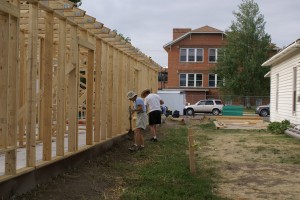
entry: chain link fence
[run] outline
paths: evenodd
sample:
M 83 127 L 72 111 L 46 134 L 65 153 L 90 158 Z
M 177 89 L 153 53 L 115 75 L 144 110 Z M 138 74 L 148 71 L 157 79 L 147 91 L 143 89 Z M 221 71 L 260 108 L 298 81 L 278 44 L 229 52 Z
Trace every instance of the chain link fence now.
M 270 102 L 270 96 L 247 96 L 227 95 L 209 95 L 201 96 L 201 97 L 198 95 L 189 95 L 188 99 L 190 100 L 190 103 L 195 103 L 200 100 L 205 99 L 221 99 L 224 105 L 234 105 L 243 106 L 246 108 L 256 108 L 257 106 L 269 104 Z

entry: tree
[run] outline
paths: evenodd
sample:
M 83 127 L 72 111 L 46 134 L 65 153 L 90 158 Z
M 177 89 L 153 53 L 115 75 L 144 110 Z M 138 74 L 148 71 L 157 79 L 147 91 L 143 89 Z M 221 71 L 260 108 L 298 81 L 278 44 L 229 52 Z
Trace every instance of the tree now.
M 129 37 L 125 37 L 122 33 L 118 33 L 118 32 L 115 28 L 113 31 L 117 33 L 122 39 L 129 43 L 131 43 L 131 38 Z
M 232 12 L 236 18 L 236 21 L 233 21 L 230 27 L 226 32 L 227 44 L 225 44 L 223 48 L 219 49 L 218 56 L 218 64 L 214 72 L 224 79 L 224 84 L 220 86 L 221 92 L 224 94 L 250 96 L 269 95 L 270 80 L 263 76 L 270 70 L 267 68 L 260 65 L 269 58 L 271 50 L 271 38 L 264 30 L 265 27 L 264 16 L 260 14 L 258 4 L 251 0 L 243 0 L 239 6 L 239 12 Z
M 82 3 L 81 0 L 70 0 L 70 1 L 75 3 L 73 4 L 77 7 L 81 6 Z

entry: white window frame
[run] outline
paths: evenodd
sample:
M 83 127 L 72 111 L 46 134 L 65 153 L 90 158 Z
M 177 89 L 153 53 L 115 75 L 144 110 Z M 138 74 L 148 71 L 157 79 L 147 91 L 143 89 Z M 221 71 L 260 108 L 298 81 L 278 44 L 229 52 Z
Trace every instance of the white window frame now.
M 208 62 L 211 63 L 217 63 L 218 57 L 218 48 L 209 48 L 208 51 Z M 215 57 L 215 60 L 213 61 L 210 60 L 210 57 L 213 56 Z M 215 50 L 215 54 L 213 55 L 211 55 L 211 50 Z
M 218 80 L 218 75 L 217 74 L 209 73 L 208 76 L 208 87 L 213 88 L 215 88 L 219 87 L 219 84 L 224 84 L 224 81 L 222 80 Z M 214 86 L 212 86 L 210 85 L 210 81 L 214 81 Z M 212 74 L 214 76 L 214 80 L 211 80 L 210 77 Z
M 203 48 L 181 48 L 180 50 L 180 54 L 179 58 L 180 62 L 195 62 L 199 63 L 204 62 L 204 52 Z M 201 57 L 202 59 L 198 61 L 197 58 L 198 52 L 200 52 L 201 50 Z M 182 60 L 181 57 L 182 59 L 182 51 L 185 51 L 185 59 Z M 193 51 L 193 55 L 190 55 L 190 51 Z M 190 60 L 190 57 L 192 57 L 194 58 Z
M 179 76 L 179 86 L 182 87 L 203 87 L 203 74 L 201 73 L 180 73 Z M 183 85 L 181 85 L 181 76 L 185 76 L 185 84 Z M 193 80 L 190 80 L 189 79 L 189 75 L 193 75 Z M 197 75 L 201 75 L 201 79 L 199 80 L 197 80 Z M 189 81 L 191 82 L 193 81 L 193 86 L 191 86 L 189 85 Z M 197 82 L 201 83 L 197 86 Z

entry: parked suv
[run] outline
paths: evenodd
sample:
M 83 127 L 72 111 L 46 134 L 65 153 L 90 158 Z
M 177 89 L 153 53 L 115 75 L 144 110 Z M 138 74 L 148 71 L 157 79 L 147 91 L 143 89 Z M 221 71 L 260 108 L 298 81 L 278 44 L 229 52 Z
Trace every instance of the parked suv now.
M 205 100 L 201 100 L 195 104 L 193 105 L 191 105 L 185 106 L 184 111 L 185 114 L 188 115 L 193 115 L 196 113 L 211 113 L 214 115 L 218 115 L 222 112 L 223 106 L 222 101 L 218 99 L 209 99 Z
M 256 110 L 256 114 L 258 114 L 263 117 L 265 117 L 269 115 L 270 115 L 270 106 L 269 104 L 267 105 L 262 105 L 257 107 Z

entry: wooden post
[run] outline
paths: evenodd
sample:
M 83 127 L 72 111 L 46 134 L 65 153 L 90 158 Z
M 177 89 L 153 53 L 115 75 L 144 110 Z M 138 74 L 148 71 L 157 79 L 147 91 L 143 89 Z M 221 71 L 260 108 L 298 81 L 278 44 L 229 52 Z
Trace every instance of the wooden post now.
M 19 119 L 18 123 L 19 129 L 19 137 L 18 142 L 19 140 L 19 146 L 23 147 L 24 145 L 25 125 L 25 110 L 26 112 L 25 105 L 25 99 L 26 79 L 26 50 L 27 52 L 25 41 L 25 33 L 22 31 L 20 31 L 20 39 L 19 44 L 20 54 L 19 73 L 18 75 L 19 79 L 19 111 L 21 111 L 18 115 Z
M 93 86 L 94 78 L 94 50 L 88 50 L 88 54 L 87 71 L 87 80 L 86 85 L 87 89 L 86 106 L 86 144 L 88 145 L 92 145 L 93 143 L 93 104 L 94 90 Z
M 189 149 L 189 154 L 190 170 L 191 174 L 195 174 L 196 172 L 196 165 L 195 156 L 194 139 L 194 133 L 193 129 L 188 129 L 188 133 Z
M 100 133 L 101 135 L 100 136 L 101 140 L 106 140 L 108 132 L 107 134 L 107 114 L 108 94 L 108 89 L 107 85 L 108 81 L 108 64 L 107 60 L 108 56 L 108 46 L 107 44 L 102 42 L 102 46 L 101 67 L 101 95 L 101 103 L 100 107 L 101 113 L 100 120 L 101 118 L 100 129 L 101 129 Z
M 102 45 L 102 41 L 98 39 L 96 39 L 95 59 L 95 103 L 95 111 L 94 130 L 94 141 L 96 142 L 100 142 L 100 136 L 101 128 L 100 130 L 101 118 L 101 103 L 102 105 L 101 98 L 102 94 L 103 96 L 101 89 L 101 76 L 102 72 L 101 71 Z
M 44 138 L 43 139 L 43 160 L 47 161 L 51 160 L 52 146 L 52 87 L 53 65 L 53 13 L 49 12 L 45 12 L 45 47 L 46 51 L 45 62 L 45 69 L 43 75 L 44 83 L 42 99 L 41 105 L 41 109 L 44 114 L 43 118 L 41 120 L 41 124 Z
M 78 148 L 78 92 L 79 76 L 78 55 L 78 46 L 77 31 L 77 27 L 71 25 L 70 28 L 70 35 L 71 39 L 70 44 L 70 63 L 68 63 L 70 69 L 72 69 L 69 74 L 68 87 L 68 98 L 69 103 L 68 108 L 68 149 L 69 152 L 73 152 L 77 150 Z
M 47 56 L 45 52 L 45 40 L 44 38 L 40 38 L 39 64 L 39 68 L 38 72 L 39 72 L 38 76 L 39 80 L 39 95 L 37 99 L 38 103 L 38 109 L 37 107 L 38 117 L 38 136 L 38 140 L 43 140 L 43 132 L 42 120 L 44 116 L 44 113 L 41 108 L 42 106 L 42 98 L 44 91 L 44 79 L 45 61 L 45 57 Z
M 36 74 L 37 68 L 37 52 L 38 30 L 38 4 L 29 4 L 29 25 L 28 52 L 27 78 L 26 91 L 26 121 L 27 119 L 26 128 L 26 156 L 27 154 L 26 161 L 28 167 L 34 167 L 36 162 L 36 146 L 35 142 L 36 142 L 35 136 L 36 132 L 36 83 L 37 76 Z
M 126 129 L 123 129 L 123 124 L 122 120 L 126 120 L 127 119 L 123 118 L 124 114 L 124 108 L 127 108 L 126 104 L 128 101 L 126 98 L 126 92 L 123 92 L 125 87 L 123 80 L 124 70 L 123 72 L 124 68 L 123 60 L 124 54 L 121 52 L 119 52 L 118 63 L 119 70 L 118 71 L 118 100 L 117 105 L 118 113 L 117 118 L 118 116 L 118 122 L 117 126 L 118 126 L 117 130 L 117 134 L 122 134 L 120 133 Z
M 8 62 L 9 66 L 8 75 L 8 94 L 7 96 L 8 100 L 7 104 L 8 118 L 8 125 L 7 123 L 8 131 L 8 138 L 7 145 L 13 149 L 6 151 L 5 174 L 9 175 L 16 174 L 16 156 L 17 150 L 16 152 L 17 146 L 17 106 L 18 108 L 17 99 L 18 95 L 17 94 L 17 84 L 19 80 L 17 78 L 19 72 L 18 68 L 19 62 L 18 64 L 19 56 L 19 45 L 18 47 L 19 41 L 19 19 L 10 15 L 9 18 L 9 47 L 8 54 L 9 52 Z M 15 1 L 15 7 L 19 7 L 19 1 Z
M 66 21 L 60 19 L 59 22 L 59 33 L 58 54 L 58 65 L 57 72 L 58 76 L 57 87 L 57 125 L 56 131 L 57 129 L 56 140 L 56 155 L 59 156 L 63 156 L 64 154 L 64 135 L 66 132 L 66 127 L 65 106 L 66 102 L 65 97 L 65 75 L 66 53 Z
M 114 48 L 111 46 L 109 46 L 108 51 L 108 67 L 107 84 L 107 93 L 108 97 L 107 108 L 107 138 L 112 138 L 112 111 L 113 113 L 112 106 L 112 101 L 113 93 L 112 95 L 113 87 L 113 57 L 114 59 L 113 50 Z
M 112 136 L 116 136 L 118 133 L 118 125 L 119 121 L 118 116 L 119 115 L 118 110 L 118 104 L 122 103 L 120 101 L 119 103 L 118 97 L 120 94 L 118 93 L 119 79 L 119 65 L 118 61 L 119 57 L 119 53 L 117 49 L 113 48 L 113 56 L 112 75 L 112 84 L 113 82 L 112 91 L 112 97 L 111 95 L 112 101 L 110 102 L 112 110 L 111 109 L 112 116 L 111 114 L 112 119 L 111 124 L 112 122 Z
M 0 53 L 0 111 L 0 148 L 7 148 L 7 133 L 8 129 L 7 124 L 7 118 L 8 114 L 7 105 L 8 101 L 7 97 L 8 91 L 8 68 L 9 62 L 8 58 L 9 48 L 9 16 L 4 14 L 0 13 L 0 46 L 1 44 Z

